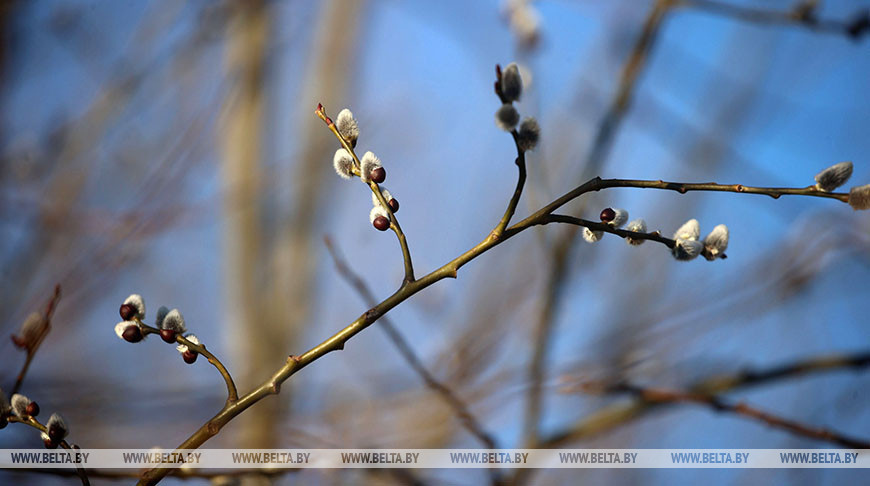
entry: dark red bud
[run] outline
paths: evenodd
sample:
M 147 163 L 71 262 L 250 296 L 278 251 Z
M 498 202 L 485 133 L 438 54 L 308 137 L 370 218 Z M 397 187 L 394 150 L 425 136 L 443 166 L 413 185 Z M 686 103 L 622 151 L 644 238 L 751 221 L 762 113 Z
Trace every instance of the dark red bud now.
M 385 182 L 386 172 L 383 167 L 379 167 L 372 170 L 370 176 L 371 180 L 379 184 Z
M 45 448 L 50 449 L 55 449 L 58 447 L 58 443 L 56 443 L 49 438 L 47 438 L 43 440 Z
M 386 231 L 390 226 L 390 220 L 383 216 L 377 216 L 373 222 L 373 226 L 380 231 Z
M 160 336 L 163 341 L 167 343 L 175 343 L 176 339 L 177 332 L 175 330 L 167 329 L 160 329 Z
M 193 364 L 197 359 L 198 355 L 199 354 L 195 352 L 188 349 L 188 350 L 182 353 L 182 357 L 185 363 L 189 364 Z
M 58 426 L 50 426 L 47 433 L 51 441 L 55 445 L 50 448 L 56 448 L 59 443 L 63 440 L 64 432 L 62 428 Z
M 26 406 L 25 411 L 25 413 L 30 416 L 35 417 L 39 415 L 40 409 L 37 403 L 33 401 L 32 401 Z
M 398 212 L 399 208 L 399 202 L 394 198 L 393 198 L 388 201 L 388 204 L 393 213 L 394 213 Z
M 121 318 L 126 321 L 132 320 L 137 314 L 136 309 L 133 305 L 129 304 L 124 304 L 120 307 L 119 311 Z
M 607 223 L 612 221 L 615 219 L 616 215 L 615 211 L 611 208 L 606 208 L 600 212 L 600 221 Z
M 122 335 L 123 339 L 131 343 L 136 343 L 142 340 L 144 336 L 143 335 L 141 330 L 138 325 L 130 325 L 123 331 Z
M 317 107 L 317 111 L 322 111 L 323 109 L 323 107 L 321 103 L 318 103 Z

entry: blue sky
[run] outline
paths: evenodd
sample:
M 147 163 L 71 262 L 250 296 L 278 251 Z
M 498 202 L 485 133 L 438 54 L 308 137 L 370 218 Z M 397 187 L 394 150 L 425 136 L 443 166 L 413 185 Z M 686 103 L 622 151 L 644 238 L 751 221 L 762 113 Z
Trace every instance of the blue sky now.
M 160 398 L 192 386 L 202 401 L 214 397 L 217 378 L 207 366 L 181 367 L 158 343 L 128 347 L 112 336 L 118 302 L 133 291 L 144 294 L 151 306 L 179 306 L 212 350 L 227 351 L 231 327 L 223 300 L 221 189 L 215 126 L 227 81 L 221 70 L 221 31 L 189 63 L 192 75 L 177 82 L 178 65 L 168 61 L 188 40 L 192 25 L 205 14 L 207 2 L 45 2 L 21 8 L 2 95 L 4 155 L 39 143 L 59 117 L 74 118 L 91 105 L 115 72 L 141 72 L 129 104 L 67 170 L 88 170 L 86 208 L 111 211 L 135 208 L 151 188 L 119 185 L 116 178 L 173 169 L 192 216 L 167 227 L 82 303 L 71 288 L 66 305 L 79 304 L 75 330 L 59 330 L 54 345 L 82 349 L 83 353 L 44 354 L 32 369 L 35 382 L 53 384 L 52 373 L 64 365 L 75 381 L 105 374 L 105 383 L 131 379 L 145 366 L 172 378 L 140 385 Z M 352 64 L 341 68 L 350 81 L 346 99 L 362 126 L 361 148 L 378 153 L 388 170 L 387 188 L 402 201 L 401 219 L 420 275 L 441 265 L 484 238 L 501 213 L 516 179 L 511 139 L 491 121 L 499 103 L 491 91 L 495 64 L 520 59 L 534 76 L 518 109 L 539 119 L 544 130 L 540 149 L 529 157 L 530 189 L 518 210 L 522 215 L 578 185 L 577 174 L 651 1 L 539 1 L 543 42 L 532 52 L 519 51 L 495 0 L 435 2 L 386 0 L 365 2 Z M 717 305 L 716 321 L 686 319 L 669 339 L 641 329 L 657 373 L 644 379 L 673 386 L 709 372 L 772 364 L 814 354 L 867 349 L 867 217 L 843 205 L 813 198 L 767 198 L 729 194 L 687 194 L 618 189 L 596 195 L 587 218 L 606 206 L 624 207 L 667 235 L 689 217 L 699 218 L 704 233 L 720 222 L 729 225 L 732 237 L 728 261 L 679 263 L 650 243 L 634 249 L 613 238 L 579 250 L 570 264 L 577 266 L 558 311 L 552 365 L 571 377 L 582 370 L 573 363 L 610 359 L 606 335 L 637 332 L 631 322 L 666 314 L 670 306 Z M 868 42 L 815 33 L 798 26 L 757 26 L 689 9 L 670 16 L 639 80 L 631 106 L 600 176 L 806 187 L 821 168 L 846 159 L 855 162 L 852 184 L 870 183 L 870 114 Z M 517 280 L 521 302 L 512 318 L 520 324 L 534 318 L 542 276 L 521 270 L 546 255 L 539 243 L 555 235 L 547 230 L 523 235 L 465 267 L 456 281 L 442 282 L 389 313 L 425 359 L 434 361 L 462 328 L 479 289 L 491 275 Z M 286 201 L 294 185 L 287 179 L 301 150 L 299 119 L 310 114 L 320 99 L 301 99 L 320 4 L 275 1 L 267 84 L 268 103 L 264 165 L 274 173 L 264 190 L 264 201 Z M 749 422 L 687 407 L 647 419 L 587 446 L 767 448 L 819 446 Z M 328 233 L 379 297 L 388 296 L 401 276 L 402 264 L 394 238 L 370 229 L 366 188 L 335 179 L 326 185 L 315 238 Z M 870 436 L 867 377 L 847 372 L 808 378 L 738 395 L 758 405 L 865 437 Z M 379 330 L 372 328 L 355 338 L 344 353 L 328 356 L 293 379 L 299 389 L 313 389 L 314 400 L 294 404 L 302 411 L 315 411 L 331 397 L 365 395 L 365 382 L 391 376 L 402 389 L 422 386 L 400 363 Z M 828 253 L 813 283 L 768 311 L 728 306 L 728 282 L 739 282 L 790 241 L 811 245 L 829 238 L 855 243 L 857 250 Z M 337 275 L 324 249 L 311 256 L 317 260 L 315 319 L 303 335 L 304 348 L 315 345 L 354 319 L 366 308 Z M 194 422 L 209 417 L 209 406 L 186 411 L 192 420 L 164 433 L 110 437 L 113 446 L 170 446 L 186 436 Z M 552 394 L 544 428 L 553 431 L 602 403 L 601 399 Z M 517 441 L 520 387 L 505 404 L 483 406 L 503 445 Z M 517 330 L 496 358 L 497 368 L 528 355 L 526 334 Z M 826 18 L 846 18 L 869 1 L 826 1 L 819 14 Z M 182 126 L 203 123 L 196 150 L 172 152 L 179 131 Z M 784 472 L 769 476 L 778 480 L 840 481 L 858 476 L 822 471 L 799 476 Z M 27 241 L 28 222 L 9 217 L 0 228 L 6 241 Z M 56 276 L 47 271 L 29 282 L 26 302 L 35 302 Z M 634 479 L 697 480 L 702 473 L 657 471 Z M 619 294 L 653 288 L 649 302 L 619 302 Z M 51 186 L 5 186 L 6 195 L 35 195 Z M 24 430 L 0 433 L 0 444 L 27 442 Z M 32 309 L 23 305 L 9 311 L 9 332 Z M 742 480 L 747 473 L 720 470 L 716 476 L 722 484 Z M 119 146 L 143 151 L 131 162 L 116 157 Z M 70 11 L 78 17 L 72 34 L 57 27 Z M 152 20 L 156 34 L 139 39 L 131 33 Z M 148 411 L 154 403 L 139 403 L 117 418 Z M 702 303 L 682 299 L 709 287 Z M 764 7 L 786 9 L 791 2 L 769 0 Z M 330 171 L 331 152 L 323 154 L 323 171 Z M 107 230 L 91 235 L 96 242 L 112 236 Z M 63 396 L 42 400 L 62 408 Z

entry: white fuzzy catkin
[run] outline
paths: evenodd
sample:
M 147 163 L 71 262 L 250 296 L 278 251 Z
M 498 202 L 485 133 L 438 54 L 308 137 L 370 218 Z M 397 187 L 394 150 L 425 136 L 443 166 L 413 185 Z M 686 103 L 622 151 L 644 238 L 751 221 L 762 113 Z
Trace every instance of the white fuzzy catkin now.
M 704 255 L 706 259 L 711 261 L 724 256 L 724 253 L 727 248 L 729 240 L 729 231 L 726 225 L 721 224 L 716 226 L 704 240 Z
M 178 309 L 173 309 L 168 312 L 162 322 L 161 328 L 171 330 L 181 334 L 187 331 L 185 321 L 182 315 Z
M 370 223 L 374 223 L 375 219 L 379 216 L 382 216 L 389 220 L 389 215 L 385 208 L 379 204 L 374 206 L 370 212 Z
M 691 219 L 683 224 L 675 233 L 673 237 L 676 240 L 698 240 L 700 233 L 699 222 L 695 219 Z
M 672 251 L 673 256 L 678 260 L 685 261 L 691 260 L 697 257 L 702 251 L 704 247 L 703 243 L 697 240 L 685 239 L 678 239 L 675 246 Z
M 604 232 L 600 231 L 594 231 L 585 226 L 582 233 L 583 239 L 589 243 L 594 243 L 599 241 L 603 236 Z
M 352 157 L 347 150 L 343 148 L 339 148 L 334 154 L 333 163 L 336 173 L 341 177 L 348 180 L 352 179 L 354 162 Z
M 352 112 L 346 108 L 339 112 L 335 122 L 336 128 L 343 138 L 353 145 L 359 137 L 359 128 L 357 122 L 353 116 Z
M 124 302 L 123 304 L 129 304 L 133 306 L 136 310 L 136 316 L 140 319 L 145 319 L 145 306 L 144 299 L 138 294 L 131 294 Z
M 385 188 L 383 186 L 379 186 L 380 189 L 385 201 L 388 203 L 393 197 L 389 191 Z M 379 206 L 380 203 L 375 192 L 372 192 L 372 202 L 373 206 Z
M 126 329 L 131 326 L 139 326 L 135 321 L 123 321 L 116 324 L 114 329 L 116 334 L 119 338 L 123 340 L 123 334 Z
M 58 435 L 61 440 L 68 435 L 69 430 L 65 422 L 61 416 L 57 413 L 53 413 L 46 424 L 46 426 L 49 432 L 49 435 Z M 53 431 L 56 434 L 52 434 Z
M 640 233 L 647 233 L 647 227 L 645 221 L 642 219 L 637 219 L 632 221 L 627 225 L 626 229 L 633 232 Z M 634 245 L 638 245 L 642 244 L 646 240 L 635 238 L 627 237 L 626 240 L 628 244 Z
M 16 416 L 21 417 L 28 415 L 26 411 L 27 406 L 32 402 L 25 396 L 21 394 L 16 393 L 11 396 L 11 405 L 12 411 Z
M 495 121 L 498 128 L 509 132 L 514 129 L 519 121 L 520 117 L 519 113 L 512 103 L 505 103 L 497 111 L 495 115 Z
M 518 101 L 522 93 L 522 81 L 517 63 L 511 63 L 503 70 L 500 87 L 505 102 L 510 103 L 516 101 Z
M 623 226 L 628 220 L 629 214 L 627 210 L 615 208 L 612 208 L 615 215 L 613 220 L 607 223 L 615 228 L 619 228 Z
M 526 151 L 533 150 L 538 143 L 540 136 L 540 126 L 534 117 L 526 117 L 520 125 L 518 132 L 517 142 L 521 150 Z
M 382 167 L 381 161 L 375 154 L 368 150 L 363 156 L 361 160 L 360 175 L 361 179 L 365 182 L 370 182 L 371 180 L 370 176 L 372 171 L 377 168 Z
M 830 192 L 841 186 L 851 177 L 853 170 L 853 166 L 852 162 L 841 162 L 825 169 L 815 176 L 816 186 L 820 191 Z
M 192 334 L 190 334 L 184 337 L 193 344 L 198 345 L 201 343 L 196 336 Z M 180 344 L 176 346 L 177 351 L 182 354 L 188 351 L 188 345 Z
M 851 188 L 849 195 L 848 202 L 851 207 L 856 210 L 865 210 L 870 209 L 870 184 Z

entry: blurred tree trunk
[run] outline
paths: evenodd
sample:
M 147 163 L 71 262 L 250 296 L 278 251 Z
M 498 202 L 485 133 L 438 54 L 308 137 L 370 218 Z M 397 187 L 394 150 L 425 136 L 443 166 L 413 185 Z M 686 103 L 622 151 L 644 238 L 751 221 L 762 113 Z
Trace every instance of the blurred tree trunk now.
M 268 11 L 262 0 L 232 3 L 227 35 L 225 59 L 226 78 L 230 83 L 224 103 L 219 130 L 224 196 L 225 221 L 224 227 L 226 299 L 231 338 L 236 357 L 234 373 L 241 390 L 262 379 L 264 369 L 273 368 L 283 360 L 272 352 L 273 347 L 286 344 L 283 328 L 264 320 L 259 257 L 262 251 L 262 141 L 264 114 L 264 77 L 269 21 Z M 246 414 L 238 447 L 254 447 L 271 448 L 276 446 L 272 425 L 279 401 L 267 400 L 258 405 L 256 413 Z
M 297 134 L 300 157 L 287 168 L 287 178 L 292 187 L 292 209 L 270 223 L 264 224 L 263 200 L 264 188 L 262 161 L 265 112 L 265 89 L 264 76 L 270 13 L 262 1 L 235 4 L 227 40 L 226 71 L 232 83 L 225 102 L 220 132 L 225 190 L 226 287 L 232 345 L 235 349 L 235 373 L 242 388 L 263 380 L 292 353 L 299 352 L 297 339 L 310 315 L 316 269 L 314 256 L 320 240 L 317 230 L 318 203 L 325 192 L 323 187 L 331 170 L 328 155 L 334 142 L 311 112 L 319 100 L 337 113 L 348 86 L 347 79 L 353 57 L 354 33 L 362 2 L 332 1 L 324 4 L 313 44 L 312 60 L 302 90 Z M 258 403 L 256 412 L 240 417 L 238 447 L 273 448 L 282 446 L 280 431 L 288 416 L 289 390 L 282 390 L 281 396 Z M 274 235 L 274 241 L 264 242 L 268 235 Z

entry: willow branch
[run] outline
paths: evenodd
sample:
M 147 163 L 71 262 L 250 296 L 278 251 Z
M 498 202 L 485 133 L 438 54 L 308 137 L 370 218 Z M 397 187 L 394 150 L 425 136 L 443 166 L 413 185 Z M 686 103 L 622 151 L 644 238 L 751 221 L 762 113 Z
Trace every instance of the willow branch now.
M 236 386 L 230 373 L 221 361 L 214 355 L 206 349 L 205 345 L 201 344 L 195 344 L 178 333 L 175 338 L 177 343 L 186 346 L 193 351 L 206 357 L 209 363 L 213 365 L 225 381 L 228 396 L 227 403 L 235 402 L 238 398 L 238 394 Z M 159 334 L 160 330 L 145 324 L 137 318 L 138 323 L 143 332 L 143 335 L 154 334 Z
M 788 10 L 769 10 L 761 8 L 750 7 L 712 0 L 677 0 L 679 6 L 692 8 L 701 11 L 742 21 L 764 25 L 792 25 L 804 27 L 816 32 L 828 34 L 842 35 L 854 38 L 860 37 L 870 26 L 866 13 L 858 12 L 851 21 L 846 21 L 827 19 L 820 19 L 816 16 L 814 3 L 802 2 L 797 2 L 793 8 Z
M 21 417 L 13 415 L 6 418 L 9 423 L 20 423 L 31 427 L 43 433 L 48 434 L 48 428 L 33 417 L 31 416 Z M 83 485 L 84 486 L 88 486 L 90 485 L 87 473 L 81 465 L 76 465 L 75 470 Z M 62 440 L 57 444 L 61 447 L 68 450 L 74 450 L 74 447 L 69 444 L 66 440 Z
M 400 245 L 403 256 L 404 274 L 403 286 L 414 281 L 415 279 L 412 259 L 406 237 L 392 209 L 384 197 L 378 184 L 373 181 L 367 183 L 379 202 L 388 214 L 390 219 L 390 227 L 396 235 Z M 327 116 L 324 108 L 320 103 L 314 113 L 323 121 L 338 140 L 342 146 L 351 156 L 354 162 L 353 173 L 360 176 L 360 171 L 361 163 L 352 146 L 340 133 L 331 118 Z
M 463 401 L 456 395 L 450 387 L 436 379 L 427 369 L 410 345 L 401 335 L 388 317 L 384 317 L 378 321 L 390 340 L 405 360 L 422 379 L 427 386 L 439 395 L 454 412 L 466 430 L 476 437 L 487 449 L 498 449 L 495 440 L 485 430 Z M 340 275 L 351 285 L 364 300 L 367 305 L 374 306 L 377 302 L 369 288 L 360 276 L 354 273 L 347 263 L 340 256 L 329 237 L 325 237 L 324 242 Z
M 704 393 L 682 391 L 659 388 L 644 387 L 626 383 L 604 386 L 603 391 L 607 393 L 627 393 L 644 402 L 655 404 L 669 404 L 690 403 L 705 406 L 717 412 L 731 413 L 762 422 L 774 428 L 782 429 L 797 435 L 833 443 L 847 448 L 864 449 L 870 448 L 870 442 L 860 439 L 852 438 L 830 429 L 809 425 L 764 411 L 741 402 L 733 404 L 725 401 L 718 396 Z
M 300 355 L 290 355 L 285 364 L 274 373 L 272 377 L 250 392 L 233 402 L 228 401 L 224 408 L 180 445 L 177 449 L 196 449 L 219 432 L 224 425 L 255 403 L 267 396 L 279 393 L 281 384 L 297 372 L 328 353 L 342 349 L 347 341 L 376 321 L 390 310 L 422 290 L 446 278 L 456 278 L 459 269 L 482 254 L 527 229 L 540 224 L 544 224 L 551 213 L 572 200 L 586 193 L 614 187 L 630 187 L 675 190 L 681 193 L 689 191 L 726 191 L 744 194 L 789 194 L 811 196 L 823 196 L 808 188 L 757 188 L 739 185 L 721 185 L 713 183 L 700 184 L 620 179 L 602 179 L 597 177 L 572 190 L 523 220 L 507 228 L 501 237 L 495 237 L 491 234 L 478 244 L 434 271 L 401 287 L 393 294 L 361 315 L 354 321 L 323 342 Z M 139 484 L 155 484 L 168 473 L 169 468 L 158 467 L 145 472 Z M 843 200 L 844 194 L 823 193 L 825 197 Z

